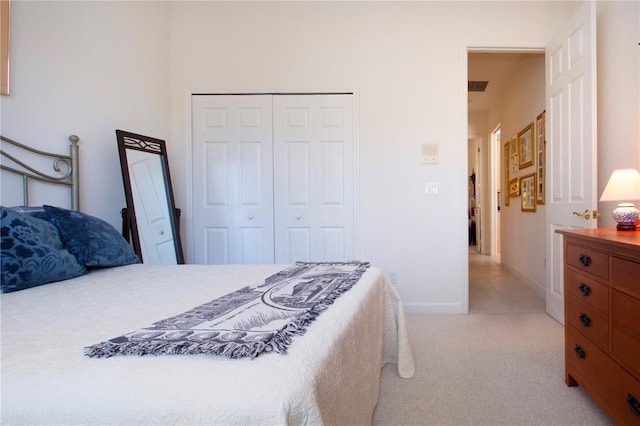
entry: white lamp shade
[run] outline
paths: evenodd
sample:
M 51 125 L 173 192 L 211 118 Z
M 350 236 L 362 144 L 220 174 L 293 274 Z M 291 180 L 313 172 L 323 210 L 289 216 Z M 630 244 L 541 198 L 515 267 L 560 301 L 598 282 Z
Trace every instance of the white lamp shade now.
M 618 169 L 613 172 L 600 198 L 600 201 L 623 201 L 640 200 L 640 173 L 635 169 Z

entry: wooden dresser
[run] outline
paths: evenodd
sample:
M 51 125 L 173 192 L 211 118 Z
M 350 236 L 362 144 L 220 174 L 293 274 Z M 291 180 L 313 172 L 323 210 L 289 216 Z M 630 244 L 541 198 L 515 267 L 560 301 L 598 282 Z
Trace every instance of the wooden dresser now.
M 603 409 L 619 424 L 640 425 L 640 231 L 617 231 L 613 229 L 590 229 L 586 230 L 557 230 L 564 238 L 565 375 L 565 381 L 568 386 L 582 386 Z

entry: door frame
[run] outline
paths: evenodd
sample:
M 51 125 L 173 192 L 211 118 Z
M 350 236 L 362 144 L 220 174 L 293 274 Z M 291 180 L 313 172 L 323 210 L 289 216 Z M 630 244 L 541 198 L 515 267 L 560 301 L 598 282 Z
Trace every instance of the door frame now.
M 546 54 L 546 46 L 536 47 L 496 46 L 476 46 L 468 45 L 464 47 L 464 68 L 467 71 L 463 73 L 465 80 L 461 83 L 461 87 L 467 88 L 469 79 L 468 60 L 470 53 L 494 53 L 492 54 L 509 53 Z M 492 239 L 495 232 L 493 228 L 495 225 L 494 215 L 497 215 L 497 203 L 493 195 L 496 193 L 496 186 L 494 181 L 495 171 L 492 159 L 496 154 L 494 151 L 495 147 L 492 138 L 492 132 L 502 124 L 498 124 L 489 131 L 482 140 L 486 140 L 488 160 L 489 169 L 488 173 L 490 177 L 488 186 L 484 190 L 483 198 L 486 199 L 486 191 L 489 190 L 489 208 L 490 206 L 489 220 L 483 220 L 488 223 L 491 228 L 488 232 Z M 466 308 L 465 312 L 468 313 L 469 301 L 469 276 L 467 267 L 467 275 L 466 282 L 463 286 L 463 304 Z M 467 140 L 475 135 L 469 135 L 468 117 L 469 113 L 468 102 L 465 102 L 466 126 Z M 463 168 L 465 176 L 465 182 L 468 177 L 466 176 L 468 167 L 467 161 L 468 155 L 468 141 L 465 148 L 466 155 L 463 155 L 465 164 Z M 468 249 L 464 249 L 464 254 L 467 266 L 469 263 Z M 490 255 L 494 254 L 494 245 L 492 240 Z M 485 226 L 485 236 L 487 232 L 487 228 Z M 495 164 L 496 167 L 500 167 L 500 164 Z M 552 182 L 547 181 L 547 186 Z M 469 201 L 464 201 L 465 205 Z
M 193 213 L 193 175 L 190 171 L 193 158 L 193 145 L 192 122 L 193 118 L 192 95 L 298 95 L 351 94 L 353 98 L 353 154 L 354 196 L 353 218 L 354 258 L 361 258 L 362 253 L 359 222 L 360 214 L 360 169 L 359 165 L 360 153 L 359 149 L 360 145 L 359 118 L 359 89 L 347 89 L 315 90 L 310 89 L 292 90 L 277 89 L 273 90 L 264 89 L 256 90 L 231 90 L 227 88 L 212 89 L 208 88 L 193 88 L 185 90 L 183 94 L 185 126 L 182 133 L 185 141 L 184 152 L 173 153 L 175 158 L 182 159 L 185 172 L 183 177 L 185 191 L 183 212 L 181 216 L 181 231 L 185 264 L 193 261 L 194 246 L 193 235 L 193 222 L 191 218 Z
M 501 123 L 498 123 L 490 133 L 488 146 L 489 164 L 489 204 L 490 238 L 490 248 L 489 255 L 494 256 L 498 255 L 499 235 L 500 228 L 499 221 L 499 201 L 497 196 L 498 182 L 501 182 L 502 174 L 501 179 L 497 179 L 498 171 L 501 171 L 500 156 L 502 152 L 502 138 Z M 496 141 L 495 134 L 500 131 L 500 142 Z M 504 189 L 501 187 L 501 195 L 504 196 Z

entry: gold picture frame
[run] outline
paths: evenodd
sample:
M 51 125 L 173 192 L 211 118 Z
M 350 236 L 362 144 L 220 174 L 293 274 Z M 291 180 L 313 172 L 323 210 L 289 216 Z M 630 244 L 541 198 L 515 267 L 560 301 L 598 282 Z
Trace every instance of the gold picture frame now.
M 510 206 L 510 198 L 508 189 L 510 181 L 510 164 L 511 142 L 507 141 L 504 145 L 503 153 L 504 159 L 503 157 L 504 175 L 504 187 L 502 191 L 504 195 L 504 202 L 505 206 Z
M 544 111 L 536 117 L 536 129 L 535 129 L 537 153 L 537 169 L 536 192 L 536 204 L 545 204 L 545 200 L 546 194 L 545 195 L 546 172 L 546 143 L 545 120 L 545 111 Z
M 518 165 L 519 161 L 518 149 L 517 142 L 517 138 L 515 134 L 510 140 L 510 156 L 511 174 L 514 175 L 518 173 L 519 167 Z
M 0 95 L 9 95 L 9 38 L 10 30 L 9 32 L 10 18 L 10 4 L 9 0 L 0 0 Z
M 508 197 L 517 197 L 520 193 L 520 180 L 517 176 L 509 181 L 508 192 Z
M 536 173 L 531 173 L 520 178 L 521 204 L 521 211 L 526 212 L 536 212 Z
M 520 131 L 517 136 L 518 156 L 518 163 L 519 169 L 523 169 L 530 166 L 534 164 L 534 143 L 533 126 L 533 122 L 528 124 L 525 128 Z

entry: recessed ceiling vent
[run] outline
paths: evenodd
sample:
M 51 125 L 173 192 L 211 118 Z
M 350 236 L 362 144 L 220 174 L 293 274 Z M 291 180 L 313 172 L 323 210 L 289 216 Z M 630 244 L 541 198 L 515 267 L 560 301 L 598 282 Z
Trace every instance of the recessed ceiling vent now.
M 468 81 L 468 91 L 471 92 L 484 92 L 489 82 L 487 81 Z

